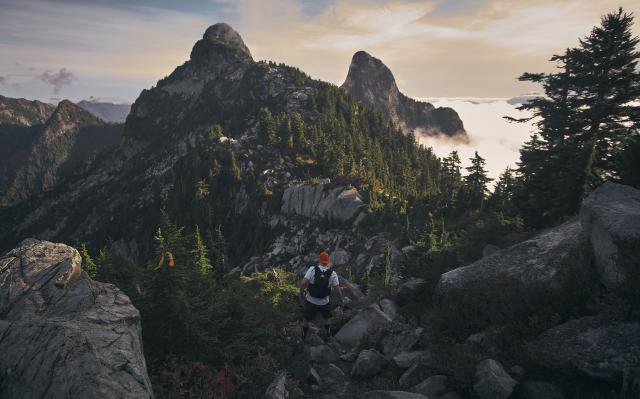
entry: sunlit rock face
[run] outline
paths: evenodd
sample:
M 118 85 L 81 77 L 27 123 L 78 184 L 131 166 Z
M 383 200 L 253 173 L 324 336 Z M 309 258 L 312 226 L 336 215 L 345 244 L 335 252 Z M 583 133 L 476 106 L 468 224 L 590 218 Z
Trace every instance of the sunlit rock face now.
M 444 135 L 464 140 L 467 139 L 463 124 L 458 115 L 453 109 L 444 107 L 438 108 L 429 103 L 413 100 L 399 91 L 394 77 L 390 69 L 380 60 L 363 51 L 358 51 L 353 56 L 346 80 L 341 87 L 359 100 L 383 113 L 386 117 L 406 134 L 412 132 L 428 135 Z

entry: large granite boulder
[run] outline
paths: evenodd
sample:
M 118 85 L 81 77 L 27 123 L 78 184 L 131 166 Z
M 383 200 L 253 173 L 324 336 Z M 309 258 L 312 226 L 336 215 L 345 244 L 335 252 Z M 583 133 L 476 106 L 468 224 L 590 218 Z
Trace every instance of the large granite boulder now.
M 376 303 L 363 309 L 359 312 L 344 325 L 340 329 L 334 337 L 342 344 L 351 347 L 357 346 L 362 339 L 369 333 L 376 329 L 383 327 L 389 323 L 391 323 L 391 319 L 380 308 Z
M 580 213 L 580 220 L 585 233 L 593 249 L 596 266 L 604 285 L 612 289 L 620 288 L 636 292 L 640 289 L 640 190 L 628 186 L 612 183 L 606 183 L 597 189 L 583 202 Z
M 380 345 L 384 354 L 391 357 L 410 350 L 419 340 L 423 332 L 423 328 L 409 328 L 387 334 L 381 341 Z
M 583 304 L 590 293 L 590 288 L 597 285 L 597 274 L 590 264 L 590 252 L 579 222 L 574 220 L 547 231 L 528 240 L 497 252 L 466 266 L 455 269 L 442 275 L 435 291 L 435 299 L 445 314 L 464 321 L 470 329 L 479 330 L 487 326 L 509 321 L 526 315 L 534 311 L 552 307 L 560 312 Z
M 309 372 L 311 381 L 317 385 L 324 393 L 334 393 L 340 396 L 346 389 L 349 382 L 348 378 L 340 368 L 331 362 L 330 364 L 311 367 Z
M 139 312 L 132 304 L 129 298 L 113 285 L 93 281 L 81 269 L 81 257 L 75 249 L 65 245 L 31 239 L 27 239 L 0 259 L 0 379 L 0 398 L 114 398 L 118 397 L 137 398 L 149 398 L 153 396 L 141 345 Z
M 611 321 L 595 316 L 570 321 L 555 327 L 541 334 L 534 342 L 535 351 L 538 355 L 538 360 L 543 366 L 571 372 L 579 371 L 591 377 L 612 381 L 621 381 L 626 368 L 639 367 L 638 360 L 640 356 L 640 323 L 636 322 Z
M 475 380 L 473 389 L 478 398 L 483 399 L 506 399 L 512 394 L 513 390 L 518 383 L 506 372 L 501 364 L 495 360 L 491 359 L 486 359 L 478 364 L 476 368 Z
M 356 218 L 366 206 L 357 190 L 353 188 L 337 187 L 329 189 L 320 184 L 298 184 L 288 187 L 284 192 L 282 198 L 281 212 L 285 214 L 290 214 L 313 218 L 323 219 L 334 222 L 347 222 Z
M 381 353 L 374 349 L 367 349 L 362 351 L 361 351 L 356 360 L 351 371 L 351 377 L 355 379 L 368 379 L 382 372 L 389 362 Z

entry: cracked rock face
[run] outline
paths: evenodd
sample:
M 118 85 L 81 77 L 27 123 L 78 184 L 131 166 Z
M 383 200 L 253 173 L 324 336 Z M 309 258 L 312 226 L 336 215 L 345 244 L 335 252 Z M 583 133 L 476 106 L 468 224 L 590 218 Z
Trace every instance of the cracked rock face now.
M 126 295 L 113 285 L 93 281 L 80 268 L 81 257 L 76 250 L 66 245 L 29 239 L 0 258 L 0 361 L 0 397 L 5 398 L 114 398 L 118 397 L 137 398 L 149 398 L 153 396 L 141 345 L 139 313 Z

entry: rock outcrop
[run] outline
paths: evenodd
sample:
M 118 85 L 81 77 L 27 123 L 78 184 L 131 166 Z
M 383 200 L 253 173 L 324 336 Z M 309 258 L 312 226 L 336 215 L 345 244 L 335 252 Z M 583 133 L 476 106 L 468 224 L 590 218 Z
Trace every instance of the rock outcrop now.
M 462 317 L 469 316 L 471 322 L 480 327 L 507 321 L 513 318 L 546 307 L 553 303 L 569 307 L 573 303 L 581 303 L 597 281 L 596 273 L 590 265 L 590 251 L 578 221 L 570 221 L 528 240 L 497 252 L 470 265 L 455 269 L 442 275 L 436 288 L 435 297 L 439 305 Z
M 621 289 L 636 292 L 640 289 L 640 191 L 632 187 L 608 182 L 597 189 L 583 202 L 580 213 L 580 220 L 594 252 L 595 262 L 603 284 L 611 289 Z
M 140 332 L 140 315 L 126 295 L 113 285 L 92 281 L 80 268 L 81 257 L 76 250 L 63 244 L 27 239 L 0 259 L 0 362 L 0 398 L 66 398 L 75 397 L 98 398 L 149 398 L 153 397 L 142 350 Z
M 406 96 L 399 91 L 392 73 L 386 65 L 380 60 L 363 51 L 358 51 L 353 56 L 347 77 L 341 88 L 366 104 L 382 112 L 389 120 L 406 133 L 414 131 L 421 134 L 434 135 L 442 134 L 466 140 L 466 135 L 463 124 L 458 115 L 453 109 L 445 107 L 437 108 L 429 103 L 414 100 Z
M 564 371 L 577 371 L 594 378 L 612 381 L 621 381 L 625 370 L 640 367 L 640 323 L 636 322 L 613 321 L 598 317 L 587 317 L 570 321 L 548 330 L 538 337 L 533 344 L 540 356 L 541 365 Z
M 365 209 L 365 205 L 358 191 L 354 188 L 337 187 L 328 189 L 320 184 L 311 185 L 307 184 L 298 184 L 287 188 L 283 193 L 281 211 L 282 213 L 302 216 L 310 218 L 316 218 L 323 219 L 334 222 L 346 222 L 354 220 Z

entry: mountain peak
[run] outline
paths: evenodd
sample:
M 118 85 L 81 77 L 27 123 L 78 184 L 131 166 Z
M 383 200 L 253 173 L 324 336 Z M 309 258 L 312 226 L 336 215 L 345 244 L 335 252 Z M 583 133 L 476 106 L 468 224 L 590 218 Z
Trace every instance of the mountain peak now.
M 354 91 L 364 95 L 364 91 L 368 91 L 369 88 L 379 91 L 391 92 L 399 92 L 393 74 L 389 68 L 379 59 L 362 50 L 360 50 L 353 55 L 348 74 L 346 79 L 342 87 L 356 96 L 361 97 L 353 92 Z M 376 88 L 368 87 L 371 83 L 375 83 Z
M 206 57 L 212 50 L 222 48 L 226 50 L 231 50 L 239 54 L 241 58 L 252 60 L 252 57 L 250 52 L 239 33 L 226 23 L 217 23 L 207 28 L 203 36 L 203 39 L 197 42 L 192 52 L 192 59 L 204 56 Z
M 429 103 L 416 101 L 406 96 L 399 91 L 393 73 L 381 60 L 362 50 L 355 53 L 352 58 L 347 77 L 341 88 L 348 92 L 357 99 L 383 113 L 387 118 L 391 122 L 406 133 L 413 132 L 429 135 L 443 134 L 460 138 L 466 138 L 462 122 L 456 112 L 449 108 L 437 108 Z
M 60 101 L 46 124 L 48 127 L 56 124 L 73 122 L 82 125 L 101 125 L 104 123 L 100 119 L 69 100 L 65 99 Z

